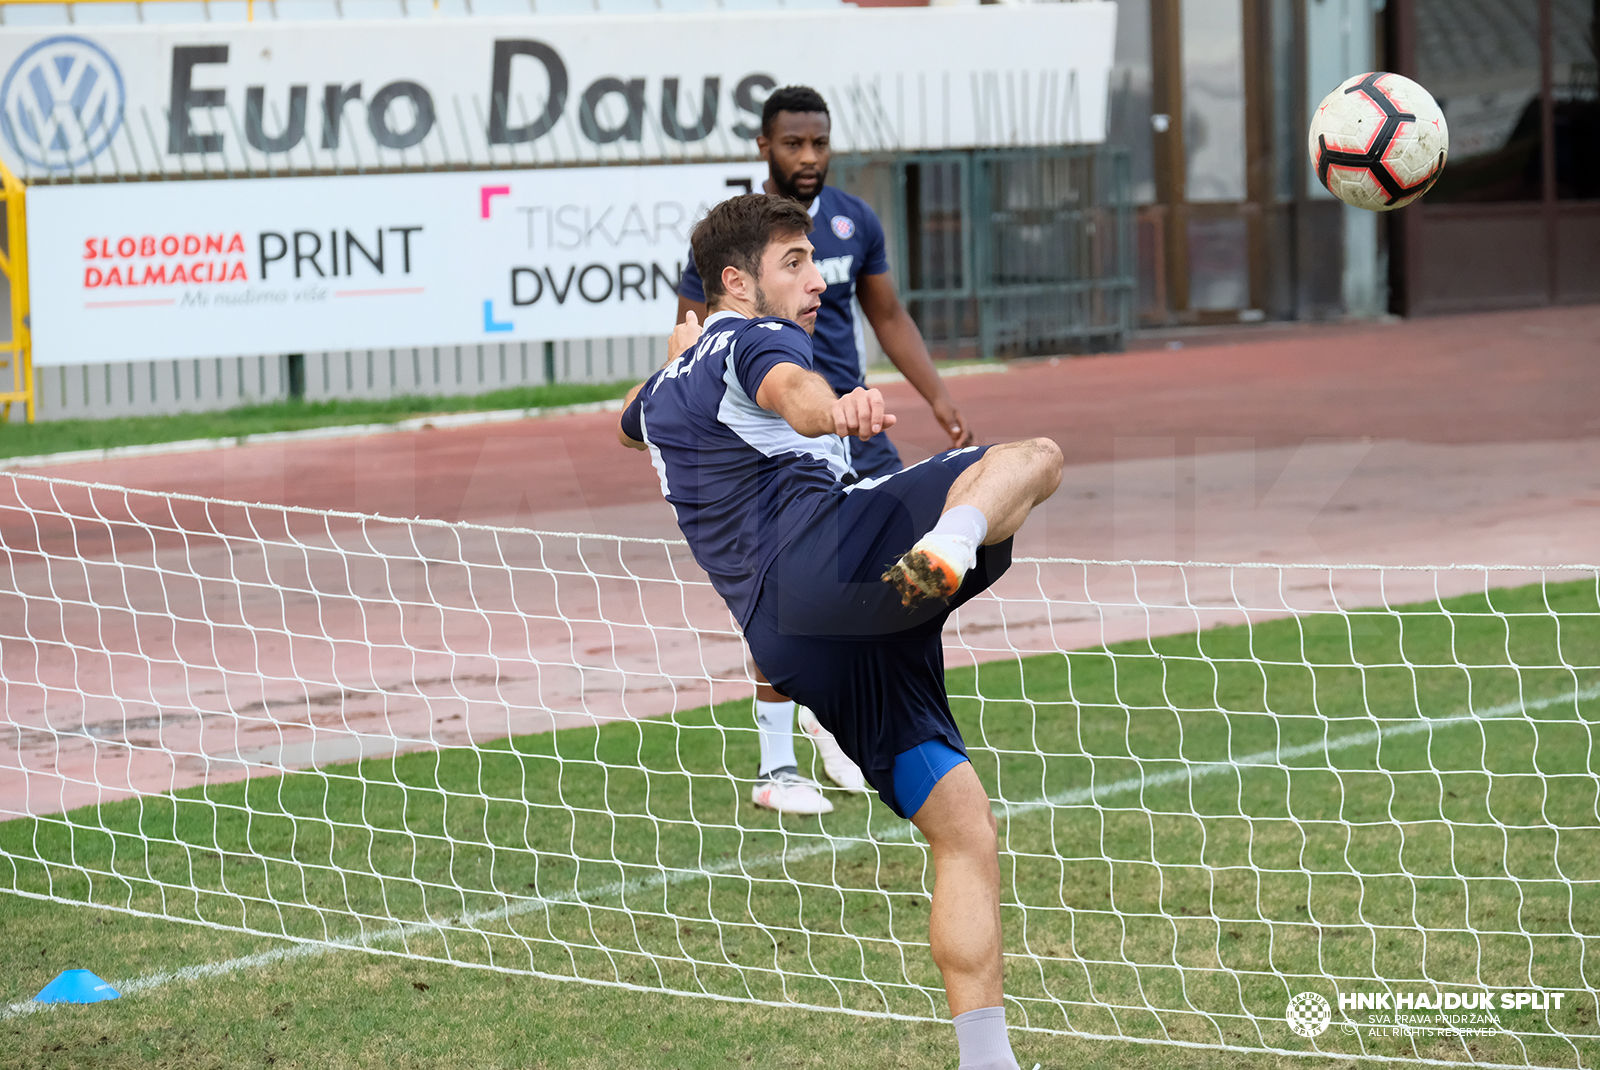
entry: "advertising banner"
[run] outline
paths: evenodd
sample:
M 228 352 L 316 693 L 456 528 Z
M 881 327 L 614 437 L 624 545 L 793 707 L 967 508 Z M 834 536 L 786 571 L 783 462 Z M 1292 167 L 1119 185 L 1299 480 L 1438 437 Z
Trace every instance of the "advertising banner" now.
M 836 150 L 853 151 L 1089 143 L 1103 141 L 1116 4 L 1093 2 L 936 8 L 893 8 L 521 18 L 435 18 L 7 29 L 0 37 L 0 156 L 23 177 L 323 172 L 454 165 L 485 167 L 750 157 L 763 101 L 773 87 L 799 82 L 818 88 L 831 103 Z
M 676 317 L 676 286 L 685 262 L 690 228 L 714 203 L 759 187 L 766 176 L 765 164 L 731 163 L 358 176 L 41 186 L 27 194 L 34 361 L 42 364 L 613 336 L 667 332 Z

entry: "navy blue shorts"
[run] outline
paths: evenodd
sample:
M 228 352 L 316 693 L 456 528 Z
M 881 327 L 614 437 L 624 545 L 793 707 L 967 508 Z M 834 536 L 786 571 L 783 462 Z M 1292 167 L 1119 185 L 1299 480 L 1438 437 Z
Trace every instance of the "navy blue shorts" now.
M 851 463 L 859 479 L 875 478 L 889 475 L 902 470 L 904 466 L 896 448 L 885 433 L 880 433 L 865 441 L 855 438 L 847 439 L 850 452 Z
M 971 447 L 945 452 L 890 476 L 843 488 L 787 545 L 769 569 L 745 634 L 755 662 L 779 692 L 809 706 L 890 807 L 904 818 L 910 816 L 896 800 L 893 772 L 896 756 L 934 738 L 966 754 L 946 697 L 941 632 L 950 613 L 991 585 L 1010 566 L 1011 541 L 979 548 L 976 563 L 949 604 L 926 600 L 908 608 L 881 575 L 939 520 L 951 484 L 989 448 Z

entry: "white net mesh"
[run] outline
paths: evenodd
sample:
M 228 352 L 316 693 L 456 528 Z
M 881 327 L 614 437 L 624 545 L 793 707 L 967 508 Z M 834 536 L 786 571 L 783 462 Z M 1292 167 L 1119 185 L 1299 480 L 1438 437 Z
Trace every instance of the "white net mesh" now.
M 847 796 L 824 818 L 781 818 L 748 803 L 757 750 L 742 642 L 683 543 L 390 519 L 150 493 L 19 474 L 0 474 L 0 688 L 0 890 L 287 939 L 602 984 L 881 1016 L 942 1017 L 945 1000 L 925 942 L 933 870 L 922 839 L 874 798 Z M 1600 1045 L 1596 1019 L 1600 891 L 1600 570 L 1282 566 L 1021 559 L 993 591 L 965 607 L 945 634 L 951 701 L 1001 822 L 1007 996 L 1013 1027 L 1152 1043 L 1522 1066 L 1591 1066 Z M 1487 992 L 1494 1025 L 1461 1018 Z

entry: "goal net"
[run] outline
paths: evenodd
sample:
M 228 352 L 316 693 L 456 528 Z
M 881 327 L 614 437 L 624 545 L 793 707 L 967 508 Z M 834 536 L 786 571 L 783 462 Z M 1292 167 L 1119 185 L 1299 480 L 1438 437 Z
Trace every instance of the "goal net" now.
M 348 949 L 583 982 L 864 1015 L 934 1020 L 948 1013 L 926 943 L 933 870 L 924 840 L 873 797 L 841 795 L 823 818 L 781 817 L 748 802 L 757 756 L 749 674 L 737 629 L 682 543 L 385 518 L 159 494 L 15 473 L 0 475 L 0 892 L 280 938 L 309 950 Z M 1593 1065 L 1600 936 L 1600 570 L 1256 565 L 1019 559 L 997 588 L 962 609 L 945 633 L 951 701 L 1000 823 L 1008 1008 L 1015 1028 L 1139 1042 L 1373 1059 L 1534 1066 Z

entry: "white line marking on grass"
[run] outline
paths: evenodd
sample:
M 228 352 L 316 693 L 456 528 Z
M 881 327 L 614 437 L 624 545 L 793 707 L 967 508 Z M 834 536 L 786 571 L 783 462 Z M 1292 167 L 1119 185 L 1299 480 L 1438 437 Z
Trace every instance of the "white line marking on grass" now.
M 299 944 L 284 948 L 278 948 L 217 963 L 203 963 L 145 975 L 139 978 L 111 982 L 111 986 L 123 997 L 172 983 L 225 975 L 241 970 L 270 965 L 283 961 L 328 953 L 333 948 L 317 944 Z M 30 1000 L 12 1004 L 0 1010 L 0 1020 L 27 1015 L 35 1011 L 61 1005 Z
M 149 990 L 171 983 L 213 977 L 299 958 L 315 957 L 338 951 L 369 949 L 372 945 L 390 943 L 414 935 L 463 930 L 475 932 L 480 923 L 504 920 L 557 907 L 617 895 L 637 894 L 696 879 L 726 875 L 734 871 L 755 870 L 802 860 L 824 853 L 838 853 L 861 845 L 911 839 L 916 830 L 909 823 L 876 833 L 873 838 L 822 836 L 819 842 L 742 860 L 736 859 L 718 865 L 688 869 L 665 868 L 656 876 L 612 883 L 561 895 L 530 897 L 499 907 L 432 921 L 406 922 L 350 940 L 316 941 L 292 937 L 280 937 L 297 941 L 294 945 L 227 960 L 154 973 L 133 979 L 110 982 L 122 996 Z M 0 1008 L 0 1022 L 59 1005 L 28 1000 Z M 115 907 L 101 907 L 155 920 L 188 923 L 186 919 Z M 86 904 L 27 893 L 18 894 L 78 907 Z M 271 935 L 229 926 L 208 926 L 253 935 Z
M 1282 765 L 1286 760 L 1380 742 L 1385 739 L 1427 732 L 1434 729 L 1509 717 L 1518 713 L 1600 698 L 1600 685 L 1554 697 L 1505 703 L 1482 710 L 1447 717 L 1406 721 L 1377 731 L 1356 733 L 1332 739 L 1256 752 L 1224 763 L 1194 763 L 1175 770 L 1128 778 L 1103 785 L 1063 791 L 1033 802 L 1000 805 L 995 808 L 996 817 L 1002 819 L 1053 807 L 1088 803 L 1105 796 L 1188 781 L 1246 766 Z M 1138 759 L 1130 757 L 1118 760 L 1170 762 L 1183 760 L 1174 758 Z M 1284 766 L 1291 771 L 1318 770 L 1320 766 Z
M 203 963 L 111 983 L 124 997 L 174 983 L 212 977 L 345 950 L 361 950 L 426 933 L 460 930 L 476 931 L 480 923 L 498 921 L 612 895 L 628 896 L 688 881 L 759 869 L 874 844 L 910 840 L 917 831 L 908 822 L 861 837 L 820 836 L 815 843 L 707 867 L 662 869 L 656 876 L 612 883 L 559 896 L 526 898 L 497 908 L 468 912 L 452 918 L 396 925 L 347 941 L 316 941 L 287 937 L 297 941 L 291 946 L 213 963 Z M 995 817 L 1006 820 L 1044 809 L 1092 802 L 1108 796 L 1197 779 L 1247 766 L 1266 766 L 1309 755 L 1376 743 L 1385 739 L 1512 716 L 1519 713 L 1600 698 L 1600 685 L 1553 697 L 1505 703 L 1482 710 L 1448 717 L 1403 722 L 1377 731 L 1356 733 L 1313 743 L 1256 752 L 1225 763 L 1195 763 L 1176 770 L 1128 778 L 1093 787 L 1069 790 L 1030 802 L 996 806 Z M 31 1000 L 0 1007 L 0 1022 L 59 1005 L 41 1004 Z M 125 909 L 125 913 L 168 921 L 186 920 Z M 1315 770 L 1318 766 L 1293 766 L 1292 770 Z

